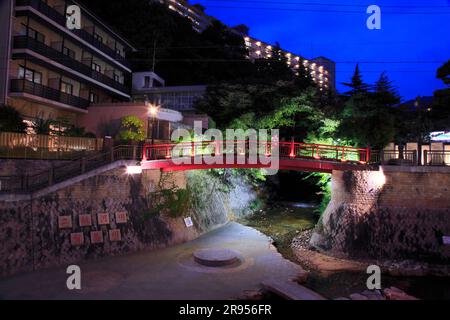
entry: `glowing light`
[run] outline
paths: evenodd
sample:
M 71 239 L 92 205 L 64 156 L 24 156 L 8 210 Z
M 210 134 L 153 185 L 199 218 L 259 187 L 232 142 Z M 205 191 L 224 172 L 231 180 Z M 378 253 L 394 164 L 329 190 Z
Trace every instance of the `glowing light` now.
M 386 176 L 385 176 L 382 168 L 379 168 L 381 169 L 377 172 L 374 172 L 371 179 L 373 184 L 378 188 L 379 188 L 383 187 L 386 183 Z
M 152 104 L 149 108 L 149 111 L 152 116 L 156 116 L 156 115 L 158 111 L 158 107 L 157 107 L 153 105 Z
M 126 170 L 127 174 L 132 175 L 136 174 L 140 174 L 142 173 L 142 169 L 141 166 L 127 166 Z
M 257 41 L 256 44 L 257 46 L 261 46 L 261 42 L 259 41 Z

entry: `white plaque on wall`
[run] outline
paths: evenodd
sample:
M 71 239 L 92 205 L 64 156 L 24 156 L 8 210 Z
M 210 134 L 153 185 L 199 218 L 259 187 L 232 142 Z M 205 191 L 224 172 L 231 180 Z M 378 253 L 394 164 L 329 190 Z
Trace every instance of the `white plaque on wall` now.
M 187 228 L 193 227 L 193 222 L 191 218 L 192 217 L 188 217 L 184 219 L 184 222 Z

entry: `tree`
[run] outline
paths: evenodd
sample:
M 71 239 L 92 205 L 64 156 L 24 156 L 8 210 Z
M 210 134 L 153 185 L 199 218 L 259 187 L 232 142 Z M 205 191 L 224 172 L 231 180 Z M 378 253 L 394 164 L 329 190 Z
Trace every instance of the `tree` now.
M 375 92 L 369 92 L 370 86 L 363 82 L 358 65 L 357 65 L 353 76 L 350 83 L 345 84 L 353 89 L 348 92 L 349 96 L 339 117 L 341 121 L 337 130 L 337 136 L 344 140 L 351 141 L 357 146 L 364 147 L 368 145 L 373 148 L 383 148 L 388 143 L 394 140 L 396 134 L 395 117 L 395 110 L 392 106 L 400 101 L 394 86 L 385 73 L 383 73 L 373 87 Z
M 0 132 L 17 132 L 22 133 L 26 132 L 27 126 L 24 121 L 21 115 L 14 107 L 2 105 L 0 108 Z
M 34 132 L 37 134 L 45 135 L 49 135 L 52 130 L 51 131 L 51 126 L 53 122 L 53 121 L 49 119 L 38 118 L 34 120 L 32 125 L 33 125 Z
M 350 82 L 348 83 L 342 83 L 346 86 L 351 88 L 351 90 L 345 93 L 345 95 L 350 96 L 363 95 L 368 93 L 369 89 L 369 85 L 364 82 L 362 78 L 362 76 L 359 69 L 359 64 L 355 65 L 355 70 Z
M 434 92 L 434 98 L 432 111 L 430 115 L 434 125 L 434 129 L 439 131 L 442 130 L 450 130 L 450 60 L 449 60 L 437 70 L 437 78 L 443 81 L 443 82 L 446 87 L 445 89 L 438 90 Z
M 393 85 L 393 81 L 390 81 L 386 73 L 387 72 L 382 72 L 379 78 L 373 87 L 374 93 L 378 103 L 387 106 L 394 106 L 401 102 L 401 98 L 396 87 Z
M 122 118 L 121 124 L 121 128 L 118 134 L 117 139 L 120 141 L 136 143 L 145 140 L 144 122 L 137 117 L 130 115 Z

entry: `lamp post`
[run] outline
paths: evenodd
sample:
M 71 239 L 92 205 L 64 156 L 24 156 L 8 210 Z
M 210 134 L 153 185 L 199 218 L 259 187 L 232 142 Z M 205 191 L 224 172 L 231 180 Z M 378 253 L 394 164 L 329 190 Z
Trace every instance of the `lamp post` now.
M 158 111 L 159 108 L 156 106 L 152 104 L 148 104 L 150 103 L 146 100 L 146 106 L 149 106 L 149 112 L 152 118 L 152 123 L 151 138 L 151 142 L 152 146 L 154 145 L 155 137 L 155 130 L 156 118 Z M 154 151 L 154 147 L 152 147 L 152 153 L 151 157 L 153 158 Z

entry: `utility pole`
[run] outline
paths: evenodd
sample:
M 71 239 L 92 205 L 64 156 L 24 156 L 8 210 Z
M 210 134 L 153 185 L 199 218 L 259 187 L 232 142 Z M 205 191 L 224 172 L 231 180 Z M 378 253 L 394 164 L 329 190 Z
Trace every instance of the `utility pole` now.
M 157 46 L 156 37 L 154 41 L 153 52 L 152 68 L 152 72 L 155 72 L 156 55 L 156 44 Z

